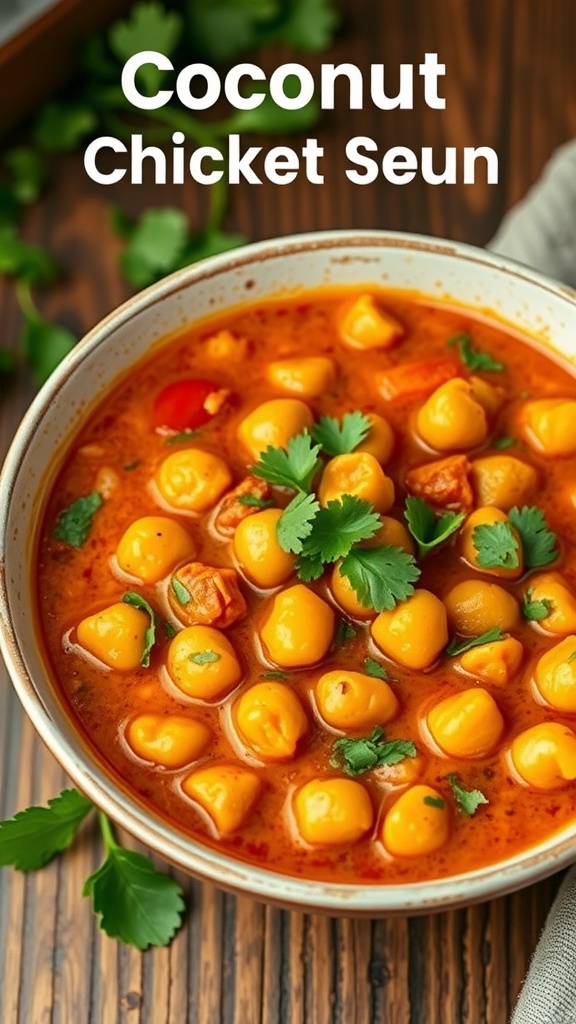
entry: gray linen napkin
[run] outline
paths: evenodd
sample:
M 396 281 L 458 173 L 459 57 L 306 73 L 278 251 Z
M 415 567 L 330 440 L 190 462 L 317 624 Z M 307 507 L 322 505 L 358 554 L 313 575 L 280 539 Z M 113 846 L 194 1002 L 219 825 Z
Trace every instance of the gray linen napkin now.
M 488 246 L 493 251 L 516 260 L 576 288 L 576 142 L 570 142 L 559 149 L 548 163 L 540 180 L 520 203 L 505 217 L 499 230 Z M 550 912 L 535 952 L 510 1024 L 576 1024 L 576 866 L 567 875 Z

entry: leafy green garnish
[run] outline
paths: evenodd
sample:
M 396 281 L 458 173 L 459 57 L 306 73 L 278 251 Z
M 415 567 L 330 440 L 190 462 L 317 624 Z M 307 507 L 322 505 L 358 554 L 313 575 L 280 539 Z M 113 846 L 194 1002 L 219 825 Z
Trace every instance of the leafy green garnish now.
M 14 225 L 5 225 L 0 228 L 0 274 L 17 278 L 28 283 L 38 285 L 45 285 L 54 281 L 57 276 L 57 268 L 51 257 L 39 246 L 24 241 L 20 238 Z
M 165 444 L 169 446 L 181 443 L 185 443 L 190 441 L 200 432 L 197 430 L 188 430 L 167 437 L 165 440 Z
M 271 670 L 265 672 L 261 674 L 261 678 L 268 680 L 285 680 L 289 678 L 289 674 L 278 670 Z
M 369 502 L 345 493 L 340 499 L 329 501 L 326 506 L 317 510 L 303 546 L 303 552 L 306 557 L 319 556 L 324 563 L 334 562 L 348 554 L 355 543 L 372 538 L 380 527 L 380 518 Z
M 510 522 L 504 521 L 497 521 L 489 524 L 485 523 L 475 527 L 472 534 L 473 543 L 477 553 L 476 560 L 479 566 L 483 568 L 504 568 L 511 569 L 519 567 L 519 547 L 517 539 L 514 534 Z
M 189 655 L 189 660 L 196 664 L 201 665 L 213 663 L 221 659 L 221 655 L 211 650 L 194 653 Z
M 462 787 L 455 772 L 447 775 L 447 780 L 453 792 L 456 804 L 460 813 L 469 816 L 474 815 L 479 806 L 490 803 L 485 795 L 478 789 L 468 790 Z
M 473 347 L 470 336 L 464 333 L 455 336 L 448 341 L 447 345 L 457 347 L 460 358 L 467 368 L 474 371 L 503 372 L 506 368 L 504 364 L 494 358 L 489 354 Z
M 11 819 L 0 823 L 0 865 L 11 865 L 19 870 L 26 871 L 39 869 L 49 862 L 55 855 L 68 848 L 72 843 L 83 820 L 93 808 L 93 804 L 75 789 L 68 789 L 49 801 L 47 807 L 32 806 L 17 814 Z
M 132 606 L 141 611 L 149 616 L 149 624 L 145 632 L 144 639 L 144 646 L 140 661 L 141 665 L 146 668 L 150 666 L 150 655 L 156 639 L 156 616 L 154 611 L 148 602 L 140 595 L 133 591 L 129 591 L 124 594 L 122 598 L 123 602 Z
M 23 348 L 36 383 L 41 386 L 77 343 L 77 338 L 64 326 L 48 322 L 39 315 L 35 315 L 26 321 L 23 333 Z
M 278 542 L 284 551 L 298 554 L 302 552 L 305 540 L 311 533 L 314 521 L 320 507 L 318 502 L 313 494 L 306 494 L 299 492 L 283 511 L 277 523 L 276 531 Z
M 296 565 L 296 572 L 299 579 L 305 582 L 309 582 L 320 578 L 323 574 L 325 570 L 325 565 L 322 559 L 319 555 L 309 556 L 302 554 L 297 558 Z
M 314 426 L 312 430 L 312 436 L 321 446 L 328 455 L 333 456 L 350 453 L 366 438 L 371 428 L 370 420 L 360 411 L 355 411 L 344 415 L 341 422 L 334 418 L 323 415 Z
M 4 157 L 4 162 L 11 172 L 13 179 L 11 188 L 14 196 L 19 203 L 26 205 L 35 202 L 38 198 L 45 180 L 47 171 L 45 161 L 41 153 L 31 147 L 23 146 L 8 151 Z
M 95 514 L 103 504 L 103 500 L 99 492 L 94 492 L 89 495 L 78 498 L 60 513 L 53 535 L 59 540 L 75 548 L 80 548 L 85 542 L 89 534 Z
M 529 569 L 542 567 L 555 561 L 558 557 L 558 551 L 554 549 L 557 541 L 556 536 L 549 528 L 543 513 L 537 506 L 524 506 L 520 509 L 516 506 L 508 512 L 508 519 L 518 532 L 522 543 L 525 569 Z
M 253 507 L 261 509 L 266 509 L 271 507 L 274 505 L 274 501 L 260 498 L 257 495 L 250 493 L 240 495 L 237 499 L 239 504 L 249 507 Z
M 336 630 L 334 640 L 337 647 L 341 647 L 345 645 L 356 637 L 357 631 L 353 624 L 348 620 L 342 617 L 339 620 Z
M 94 109 L 83 103 L 54 101 L 42 107 L 36 120 L 33 132 L 33 139 L 36 145 L 47 152 L 65 152 L 74 150 L 82 143 L 87 136 L 93 133 L 98 124 L 98 118 Z
M 516 444 L 516 439 L 510 436 L 502 436 L 495 439 L 492 443 L 492 447 L 496 448 L 500 450 L 504 450 Z
M 313 478 L 320 465 L 320 445 L 313 445 L 311 434 L 304 432 L 289 439 L 285 448 L 269 446 L 261 453 L 259 461 L 250 468 L 250 472 L 274 485 L 288 488 L 293 490 L 308 492 Z
M 553 608 L 553 602 L 547 599 L 532 601 L 533 588 L 529 588 L 523 595 L 522 602 L 522 611 L 524 618 L 530 621 L 541 621 L 549 616 Z
M 174 269 L 185 248 L 188 237 L 188 222 L 185 213 L 178 209 L 168 207 L 161 209 L 148 209 L 142 214 L 131 235 L 128 244 L 120 256 L 121 269 L 128 282 L 137 288 L 143 288 Z
M 157 51 L 167 56 L 171 56 L 180 40 L 183 29 L 183 20 L 180 14 L 165 9 L 164 5 L 153 0 L 135 5 L 126 20 L 114 22 L 108 34 L 110 49 L 123 64 L 132 56 L 142 51 Z M 149 95 L 153 95 L 158 89 L 166 73 L 161 71 L 154 64 L 145 64 L 138 71 L 139 83 Z
M 409 757 L 415 757 L 417 752 L 415 745 L 412 741 L 402 740 L 394 740 L 386 741 L 382 727 L 376 726 L 369 737 L 361 739 L 341 738 L 334 743 L 330 766 L 344 771 L 349 775 L 355 777 L 381 765 L 394 765 Z
M 176 627 L 172 623 L 168 621 L 164 621 L 164 628 L 165 634 L 168 639 L 173 639 L 177 635 L 178 631 Z
M 414 593 L 413 583 L 420 577 L 420 571 L 413 557 L 398 547 L 392 545 L 369 549 L 352 549 L 344 559 L 340 567 L 340 573 L 348 579 L 361 604 L 379 611 L 392 610 L 398 602 L 404 601 Z
M 445 805 L 444 798 L 427 795 L 423 799 L 423 803 L 428 806 L 431 806 L 440 809 L 444 809 Z
M 432 549 L 442 543 L 458 530 L 465 518 L 465 513 L 447 512 L 437 516 L 430 504 L 423 499 L 413 496 L 407 496 L 405 507 L 405 516 L 409 530 L 417 543 L 419 556 L 424 557 Z
M 219 0 L 201 3 L 196 0 L 187 0 L 190 23 L 190 38 L 203 55 L 213 60 L 229 63 L 240 54 L 273 44 L 283 44 L 296 50 L 319 52 L 329 47 L 339 20 L 339 15 L 333 0 Z
M 172 590 L 179 604 L 183 606 L 187 605 L 192 600 L 191 595 L 185 586 L 174 576 L 171 581 Z
M 467 638 L 461 641 L 454 640 L 446 647 L 445 652 L 448 656 L 453 657 L 457 656 L 475 647 L 488 643 L 501 641 L 505 639 L 505 635 L 499 627 L 494 627 L 475 637 Z
M 388 681 L 390 677 L 385 667 L 379 662 L 371 658 L 366 658 L 364 662 L 364 672 L 368 675 L 383 680 Z
M 568 656 L 567 661 L 569 663 L 570 663 L 575 660 L 576 660 L 576 650 L 575 650 Z

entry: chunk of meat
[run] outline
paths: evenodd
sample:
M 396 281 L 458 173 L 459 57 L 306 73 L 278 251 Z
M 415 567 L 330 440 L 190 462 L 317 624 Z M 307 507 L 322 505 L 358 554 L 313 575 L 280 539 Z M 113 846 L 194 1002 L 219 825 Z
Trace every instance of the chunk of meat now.
M 469 479 L 471 465 L 465 455 L 455 455 L 408 470 L 406 477 L 406 487 L 412 494 L 425 500 L 434 506 L 461 511 L 469 511 L 473 506 L 473 494 Z
M 236 571 L 232 569 L 207 566 L 198 562 L 191 562 L 180 568 L 173 574 L 168 591 L 170 606 L 179 620 L 185 625 L 212 625 L 219 628 L 226 628 L 245 616 L 247 612 L 247 605 L 240 590 Z
M 258 504 L 252 505 L 241 503 L 238 498 L 249 495 L 255 498 L 257 502 L 269 500 L 270 488 L 266 481 L 249 474 L 240 484 L 224 496 L 214 521 L 214 527 L 222 534 L 231 536 L 239 523 L 248 516 L 261 510 Z
M 406 363 L 391 367 L 376 375 L 377 383 L 382 398 L 390 402 L 423 398 L 433 393 L 436 389 L 449 380 L 462 375 L 459 365 L 453 360 L 448 358 L 439 358 L 410 363 Z

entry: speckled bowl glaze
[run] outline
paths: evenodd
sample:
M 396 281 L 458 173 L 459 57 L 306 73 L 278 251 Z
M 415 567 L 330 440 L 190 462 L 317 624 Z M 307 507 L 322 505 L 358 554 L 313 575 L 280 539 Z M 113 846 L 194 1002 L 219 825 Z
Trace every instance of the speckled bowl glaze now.
M 70 437 L 114 381 L 161 339 L 185 324 L 250 300 L 326 285 L 380 285 L 421 291 L 438 301 L 461 304 L 505 319 L 576 366 L 576 293 L 503 258 L 463 245 L 421 237 L 382 232 L 328 232 L 267 241 L 198 263 L 158 283 L 124 304 L 95 327 L 64 361 L 43 388 L 20 425 L 0 477 L 0 636 L 2 651 L 21 702 L 45 743 L 79 788 L 118 823 L 169 861 L 191 873 L 228 889 L 286 906 L 352 916 L 378 916 L 430 912 L 482 900 L 525 886 L 565 866 L 576 857 L 576 823 L 523 854 L 481 870 L 429 882 L 400 885 L 343 885 L 297 879 L 254 867 L 205 847 L 167 824 L 122 787 L 88 749 L 54 690 L 35 629 L 33 565 L 36 533 L 46 494 Z

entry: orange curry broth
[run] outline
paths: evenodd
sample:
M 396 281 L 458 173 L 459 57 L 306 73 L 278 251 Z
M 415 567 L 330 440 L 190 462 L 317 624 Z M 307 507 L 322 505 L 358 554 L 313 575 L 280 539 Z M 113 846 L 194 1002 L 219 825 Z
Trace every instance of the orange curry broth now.
M 340 417 L 348 410 L 378 411 L 389 420 L 397 437 L 393 457 L 385 468 L 397 487 L 393 515 L 400 519 L 406 493 L 403 483 L 406 468 L 443 456 L 425 453 L 410 431 L 411 415 L 423 399 L 391 405 L 379 398 L 373 372 L 389 365 L 447 355 L 446 341 L 460 331 L 470 331 L 474 344 L 506 363 L 506 372 L 480 375 L 505 387 L 509 399 L 499 414 L 489 438 L 516 434 L 514 415 L 524 390 L 534 397 L 576 394 L 576 381 L 563 367 L 513 334 L 462 309 L 454 310 L 394 292 L 381 292 L 382 303 L 406 326 L 406 337 L 390 350 L 359 353 L 338 342 L 333 314 L 344 293 L 327 289 L 295 298 L 255 303 L 183 331 L 117 383 L 74 438 L 48 501 L 38 555 L 38 614 L 54 677 L 78 728 L 120 785 L 187 835 L 242 859 L 292 875 L 349 883 L 395 883 L 442 877 L 492 864 L 529 848 L 576 817 L 576 784 L 555 792 L 534 792 L 512 778 L 506 752 L 513 734 L 547 719 L 574 726 L 574 717 L 550 711 L 533 700 L 529 679 L 536 657 L 557 641 L 524 622 L 517 634 L 525 646 L 523 670 L 506 689 L 489 686 L 505 718 L 506 731 L 494 756 L 473 761 L 439 756 L 427 747 L 419 722 L 432 704 L 475 683 L 453 669 L 453 660 L 443 656 L 432 670 L 419 674 L 389 663 L 370 640 L 369 625 L 356 622 L 357 636 L 338 649 L 334 644 L 320 666 L 291 672 L 288 681 L 301 696 L 311 724 L 294 760 L 256 767 L 265 782 L 264 795 L 240 833 L 218 839 L 207 818 L 178 788 L 191 766 L 173 772 L 136 760 L 119 734 L 128 719 L 137 712 L 190 713 L 209 724 L 214 737 L 200 764 L 216 758 L 239 759 L 222 729 L 226 707 L 273 665 L 263 663 L 255 637 L 267 600 L 241 581 L 252 614 L 226 631 L 245 667 L 243 682 L 216 706 L 168 696 L 160 677 L 168 645 L 161 626 L 149 669 L 109 673 L 63 647 L 63 636 L 84 617 L 119 599 L 127 589 L 136 589 L 163 615 L 156 587 L 123 583 L 112 574 L 108 561 L 129 523 L 146 514 L 172 515 L 157 506 L 147 486 L 160 462 L 180 446 L 170 447 L 150 426 L 151 405 L 161 386 L 180 377 L 207 377 L 233 392 L 229 402 L 190 443 L 221 455 L 231 467 L 236 485 L 246 474 L 246 461 L 235 438 L 238 424 L 259 402 L 282 395 L 266 381 L 267 361 L 293 355 L 329 354 L 337 366 L 335 390 L 309 403 L 314 414 Z M 402 709 L 386 729 L 387 738 L 413 739 L 426 763 L 421 781 L 437 786 L 451 808 L 451 838 L 438 853 L 392 860 L 375 837 L 394 791 L 374 770 L 357 779 L 370 791 L 376 811 L 373 833 L 347 848 L 308 848 L 296 839 L 287 809 L 294 789 L 313 775 L 339 775 L 328 764 L 336 734 L 316 719 L 309 691 L 321 673 L 336 666 L 361 670 L 366 656 L 377 657 L 388 667 Z M 576 458 L 542 459 L 520 441 L 506 454 L 516 454 L 539 469 L 543 485 L 534 498 L 560 539 L 561 557 L 554 565 L 570 583 L 576 582 L 576 520 L 566 492 L 567 482 L 576 478 Z M 113 467 L 121 482 L 96 515 L 87 543 L 77 551 L 54 540 L 53 532 L 58 513 L 77 497 L 93 491 L 99 466 Z M 458 580 L 477 576 L 456 557 L 453 538 L 422 563 L 421 585 L 443 597 Z M 197 545 L 197 560 L 209 565 L 234 566 L 231 544 L 206 531 L 207 515 L 173 515 L 191 531 Z M 206 338 L 223 327 L 249 339 L 249 362 L 208 366 L 204 352 Z M 469 818 L 457 813 L 446 777 L 456 771 L 467 789 L 480 788 L 490 801 Z M 78 450 L 88 444 L 103 448 L 101 458 L 83 456 Z M 328 598 L 327 575 L 311 587 Z M 519 595 L 520 584 L 499 583 Z

